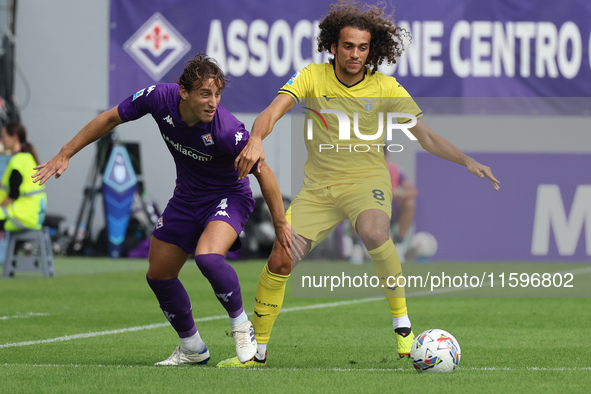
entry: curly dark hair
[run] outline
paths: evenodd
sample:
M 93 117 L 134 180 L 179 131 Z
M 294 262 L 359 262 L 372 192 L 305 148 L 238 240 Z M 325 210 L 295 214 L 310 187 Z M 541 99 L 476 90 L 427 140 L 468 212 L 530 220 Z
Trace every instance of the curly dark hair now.
M 398 59 L 404 50 L 404 41 L 407 37 L 410 43 L 410 32 L 394 24 L 393 13 L 386 14 L 384 2 L 380 2 L 376 5 L 368 5 L 359 1 L 340 0 L 336 3 L 330 5 L 328 14 L 319 25 L 320 31 L 318 38 L 318 52 L 330 51 L 332 44 L 338 45 L 341 30 L 345 27 L 351 27 L 370 32 L 371 38 L 368 57 L 366 63 L 373 74 L 377 69 L 385 60 L 395 65 L 397 57 Z M 333 57 L 330 62 L 335 62 Z
M 215 80 L 216 85 L 220 90 L 224 89 L 228 80 L 221 69 L 213 58 L 208 57 L 205 53 L 199 52 L 194 57 L 189 59 L 186 63 L 183 71 L 179 79 L 179 85 L 183 86 L 187 92 L 199 89 L 207 79 L 212 78 Z

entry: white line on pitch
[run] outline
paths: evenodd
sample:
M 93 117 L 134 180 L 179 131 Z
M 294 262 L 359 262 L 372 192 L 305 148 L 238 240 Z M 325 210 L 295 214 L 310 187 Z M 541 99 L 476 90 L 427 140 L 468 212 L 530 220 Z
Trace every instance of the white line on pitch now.
M 85 333 L 64 336 L 34 341 L 28 341 L 12 343 L 0 344 L 0 349 L 6 348 L 42 344 L 86 338 L 108 335 L 139 331 L 150 329 L 165 327 L 170 325 L 168 322 L 145 325 L 120 329 Z M 307 310 L 362 303 L 375 301 L 381 298 L 372 298 L 370 299 L 362 299 L 319 304 L 298 307 L 286 308 L 281 311 L 281 313 L 288 313 L 294 311 Z M 220 315 L 216 316 L 212 316 L 195 319 L 195 322 L 203 322 L 223 319 L 227 319 L 228 315 Z
M 263 368 L 249 369 L 258 373 L 282 371 L 300 371 L 353 372 L 390 372 L 394 371 L 403 372 L 415 372 L 415 369 L 409 368 L 361 368 L 357 369 L 349 368 L 279 368 L 268 367 L 270 368 Z M 9 363 L 0 364 L 5 367 L 35 367 L 58 368 L 127 368 L 139 368 L 162 369 L 162 366 L 148 365 L 116 365 L 94 364 L 43 364 Z M 573 371 L 591 371 L 591 367 L 537 367 L 520 367 L 516 368 L 510 367 L 460 367 L 459 370 L 478 371 Z M 188 365 L 182 366 L 175 366 L 174 369 L 188 369 L 201 368 L 198 366 Z
M 50 314 L 48 313 L 43 313 L 27 312 L 27 313 L 8 316 L 0 316 L 0 320 L 5 320 L 21 318 L 26 318 L 40 316 L 47 316 Z
M 32 341 L 28 341 L 12 343 L 0 344 L 0 349 L 5 348 L 16 347 L 65 341 L 86 338 L 108 335 L 139 331 L 150 329 L 165 327 L 170 324 L 166 322 L 120 329 L 69 335 L 54 338 Z M 379 297 L 372 298 L 333 302 L 296 307 L 282 309 L 281 313 L 288 313 L 294 311 L 308 310 L 356 304 L 376 301 L 384 298 Z M 227 319 L 228 315 L 219 315 L 195 319 L 195 322 L 203 322 L 223 319 Z M 434 294 L 465 290 L 465 288 L 443 288 L 428 293 Z M 563 272 L 580 273 L 591 272 L 591 267 L 587 267 L 566 271 Z M 419 295 L 418 292 L 413 295 Z

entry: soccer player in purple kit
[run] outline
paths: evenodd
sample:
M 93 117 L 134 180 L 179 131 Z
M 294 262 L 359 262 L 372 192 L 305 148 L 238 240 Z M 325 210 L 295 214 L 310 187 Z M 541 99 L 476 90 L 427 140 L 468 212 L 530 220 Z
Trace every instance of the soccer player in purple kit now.
M 209 350 L 199 334 L 192 315 L 192 306 L 186 290 L 178 278 L 178 274 L 189 257 L 194 253 L 197 266 L 209 281 L 219 301 L 228 313 L 238 359 L 245 361 L 252 359 L 257 349 L 253 327 L 244 311 L 239 280 L 234 268 L 224 260 L 227 252 L 239 248 L 240 242 L 238 237 L 254 207 L 254 202 L 248 179 L 238 179 L 238 172 L 234 167 L 234 160 L 246 144 L 250 134 L 241 123 L 219 102 L 226 83 L 225 75 L 212 58 L 200 53 L 187 62 L 178 84 L 157 84 L 141 90 L 129 97 L 113 108 L 102 113 L 90 122 L 48 162 L 35 167 L 34 181 L 42 185 L 52 176 L 59 178 L 67 168 L 71 157 L 87 145 L 103 136 L 117 125 L 151 114 L 157 123 L 163 138 L 176 164 L 177 177 L 174 192 L 155 228 L 151 239 L 147 281 L 156 296 L 165 315 L 179 335 L 181 343 L 169 358 L 155 365 L 205 364 L 210 358 Z M 291 227 L 285 219 L 283 202 L 276 179 L 269 167 L 264 164 L 261 173 L 254 172 L 264 197 L 272 213 L 277 239 L 289 254 L 291 249 Z

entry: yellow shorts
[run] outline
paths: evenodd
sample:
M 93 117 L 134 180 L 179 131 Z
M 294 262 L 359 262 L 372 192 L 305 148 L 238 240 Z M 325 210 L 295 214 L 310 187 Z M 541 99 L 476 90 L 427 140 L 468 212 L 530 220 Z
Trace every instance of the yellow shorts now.
M 339 184 L 319 189 L 314 189 L 304 186 L 291 203 L 286 213 L 287 220 L 298 234 L 312 241 L 312 249 L 330 234 L 338 223 L 348 218 L 354 227 L 358 217 L 361 212 L 372 209 L 377 209 L 386 213 L 390 219 L 392 210 L 392 190 L 389 179 L 377 178 L 368 178 L 366 182 L 355 184 Z

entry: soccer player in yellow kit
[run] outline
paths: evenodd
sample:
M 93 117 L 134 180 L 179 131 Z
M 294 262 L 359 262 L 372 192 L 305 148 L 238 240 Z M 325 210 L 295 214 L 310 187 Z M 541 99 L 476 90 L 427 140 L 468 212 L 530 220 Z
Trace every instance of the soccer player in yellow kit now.
M 299 249 L 307 253 L 327 236 L 338 223 L 348 217 L 371 255 L 377 277 L 399 277 L 402 273 L 400 260 L 389 234 L 392 194 L 392 187 L 383 152 L 384 144 L 383 133 L 392 121 L 386 113 L 394 113 L 401 126 L 408 122 L 409 130 L 425 150 L 444 159 L 466 166 L 469 171 L 481 178 L 488 177 L 496 191 L 500 185 L 489 168 L 464 154 L 448 141 L 435 133 L 419 118 L 422 112 L 404 88 L 394 79 L 375 70 L 384 60 L 394 63 L 401 54 L 404 31 L 397 27 L 382 7 L 340 2 L 330 6 L 330 12 L 319 26 L 318 51 L 328 50 L 335 57 L 325 64 L 311 64 L 299 71 L 280 89 L 276 98 L 256 119 L 248 143 L 236 160 L 240 177 L 246 176 L 257 160 L 264 161 L 262 141 L 272 130 L 276 122 L 295 105 L 303 100 L 309 117 L 305 133 L 308 156 L 304 169 L 305 175 L 304 184 L 285 214 L 293 229 L 306 241 Z M 221 361 L 217 367 L 258 367 L 266 365 L 267 346 L 272 328 L 283 302 L 285 287 L 293 266 L 303 257 L 296 252 L 290 257 L 277 242 L 262 272 L 256 292 L 254 322 L 258 351 L 252 360 L 242 363 L 235 357 Z M 383 286 L 391 310 L 398 354 L 402 357 L 409 356 L 413 337 L 403 287 L 391 288 Z

